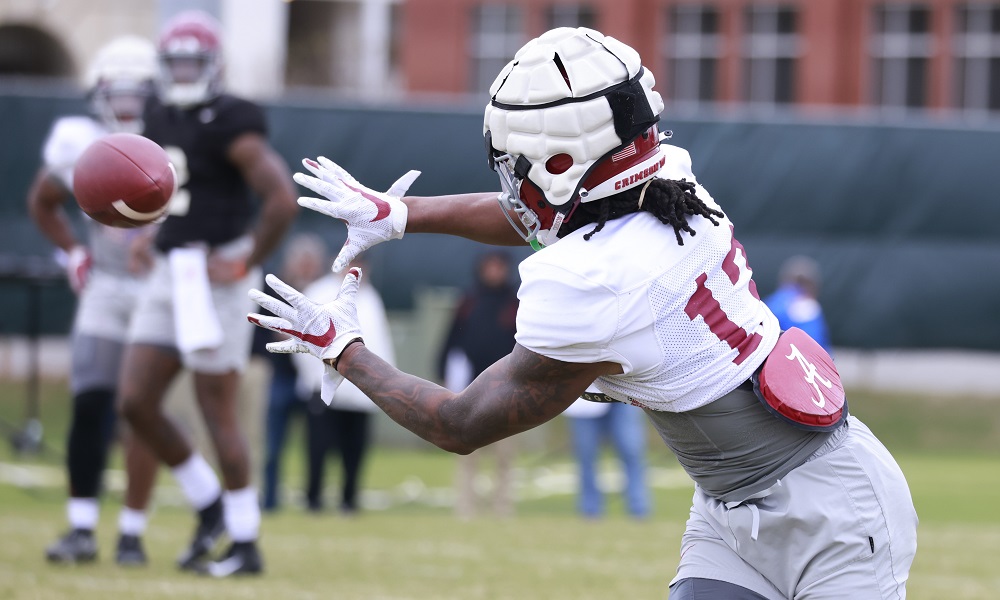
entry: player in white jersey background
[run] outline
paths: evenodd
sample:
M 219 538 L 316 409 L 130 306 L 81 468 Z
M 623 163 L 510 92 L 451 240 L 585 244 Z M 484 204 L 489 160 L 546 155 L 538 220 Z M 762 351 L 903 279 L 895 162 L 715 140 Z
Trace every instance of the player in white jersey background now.
M 119 132 L 142 133 L 144 104 L 151 94 L 157 70 L 155 48 L 150 41 L 134 36 L 121 36 L 101 48 L 88 71 L 86 85 L 92 116 L 65 116 L 55 121 L 43 147 L 43 163 L 28 194 L 29 213 L 45 237 L 65 253 L 68 280 L 79 298 L 72 333 L 72 367 L 70 385 L 73 396 L 73 410 L 66 450 L 70 497 L 67 506 L 70 531 L 45 550 L 51 562 L 84 562 L 96 559 L 97 549 L 94 531 L 98 521 L 98 500 L 109 447 L 115 435 L 115 396 L 125 336 L 147 266 L 128 260 L 130 244 L 150 228 L 122 229 L 105 226 L 86 217 L 87 241 L 78 240 L 63 208 L 71 199 L 73 168 L 81 154 L 93 142 L 107 134 Z M 123 565 L 145 564 L 146 558 L 141 542 L 147 519 L 145 513 L 159 464 L 152 452 L 129 435 L 123 439 L 129 483 L 120 520 L 116 561 Z
M 500 176 L 502 192 L 432 197 L 401 197 L 417 173 L 409 172 L 385 194 L 368 189 L 328 159 L 303 161 L 314 177 L 297 173 L 296 181 L 326 198 L 301 198 L 299 204 L 348 223 L 348 240 L 334 264 L 336 271 L 373 244 L 415 233 L 445 233 L 493 244 L 529 243 L 539 251 L 521 262 L 516 347 L 459 393 L 397 370 L 366 349 L 354 305 L 360 270 L 349 269 L 337 301 L 314 303 L 270 274 L 266 280 L 288 303 L 254 290 L 251 297 L 276 316 L 249 315 L 252 322 L 291 337 L 268 346 L 273 352 L 309 352 L 326 365 L 324 399 L 346 377 L 397 422 L 443 449 L 462 454 L 545 423 L 579 398 L 624 402 L 642 407 L 696 485 L 677 572 L 670 584 L 671 599 L 902 598 L 916 547 L 916 515 L 905 478 L 890 454 L 834 392 L 840 383 L 828 354 L 798 329 L 784 333 L 757 293 L 746 254 L 723 210 L 694 177 L 688 152 L 666 144 L 656 125 L 664 104 L 634 49 L 590 29 L 559 28 L 529 42 L 502 71 L 491 88 L 484 125 L 489 164 Z M 584 394 L 592 382 L 602 393 Z

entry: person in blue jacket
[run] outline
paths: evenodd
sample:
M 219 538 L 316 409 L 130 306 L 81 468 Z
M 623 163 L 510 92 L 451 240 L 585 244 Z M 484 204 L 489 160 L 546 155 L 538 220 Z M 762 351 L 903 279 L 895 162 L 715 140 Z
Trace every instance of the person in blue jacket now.
M 828 329 L 818 297 L 820 284 L 820 270 L 817 262 L 808 256 L 797 255 L 786 260 L 780 270 L 778 289 L 764 301 L 778 319 L 781 329 L 786 330 L 792 327 L 798 327 L 819 343 L 826 350 L 832 353 Z

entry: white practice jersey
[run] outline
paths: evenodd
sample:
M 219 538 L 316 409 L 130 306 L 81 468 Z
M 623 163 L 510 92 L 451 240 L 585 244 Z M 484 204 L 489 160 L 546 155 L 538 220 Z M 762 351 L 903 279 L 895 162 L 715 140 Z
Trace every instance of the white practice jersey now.
M 702 216 L 690 216 L 688 222 L 697 235 L 682 233 L 683 245 L 678 245 L 673 228 L 644 211 L 610 221 L 587 242 L 583 237 L 593 226 L 583 227 L 521 262 L 516 342 L 531 351 L 561 361 L 578 363 L 608 361 L 622 365 L 623 374 L 599 378 L 594 384 L 613 399 L 659 411 L 684 412 L 706 405 L 736 388 L 750 377 L 775 345 L 780 332 L 778 322 L 758 296 L 743 248 L 733 236 L 733 227 L 728 218 L 717 218 L 717 226 Z M 688 152 L 665 144 L 666 162 L 659 174 L 660 178 L 695 181 Z M 699 185 L 695 192 L 708 206 L 719 209 L 707 191 Z
M 53 176 L 69 191 L 73 191 L 73 170 L 82 153 L 95 141 L 108 134 L 108 130 L 96 120 L 85 116 L 67 116 L 55 121 L 43 147 L 43 158 L 46 169 Z M 114 275 L 129 276 L 127 265 L 129 244 L 140 232 L 141 228 L 127 229 L 107 227 L 85 216 L 88 229 L 88 245 L 93 261 L 93 268 Z
M 49 172 L 54 176 L 69 190 L 73 190 L 73 171 L 76 163 L 85 150 L 94 142 L 108 134 L 107 129 L 96 120 L 85 116 L 68 116 L 56 120 L 43 147 L 43 155 L 44 163 Z

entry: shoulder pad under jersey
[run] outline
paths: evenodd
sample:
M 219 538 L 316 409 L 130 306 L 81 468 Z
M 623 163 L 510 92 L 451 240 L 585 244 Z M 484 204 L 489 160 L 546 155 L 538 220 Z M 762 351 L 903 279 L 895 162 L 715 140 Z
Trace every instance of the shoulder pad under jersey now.
M 72 172 L 77 161 L 84 151 L 95 141 L 107 133 L 103 126 L 93 119 L 85 116 L 61 117 L 54 123 L 43 148 L 43 158 L 46 168 L 65 185 L 68 189 L 72 189 Z

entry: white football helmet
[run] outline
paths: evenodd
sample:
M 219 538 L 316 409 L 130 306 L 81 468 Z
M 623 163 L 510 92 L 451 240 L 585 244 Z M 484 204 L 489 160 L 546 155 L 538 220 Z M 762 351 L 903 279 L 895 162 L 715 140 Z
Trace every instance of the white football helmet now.
M 654 76 L 642 66 L 638 52 L 620 41 L 587 28 L 556 28 L 525 44 L 498 76 L 490 88 L 491 100 L 485 109 L 484 130 L 490 167 L 497 171 L 503 191 L 499 199 L 514 228 L 531 244 L 551 245 L 558 239 L 560 226 L 581 202 L 594 201 L 646 182 L 665 162 L 659 146 L 661 137 L 655 126 L 664 107 L 660 94 L 653 90 Z M 516 221 L 510 217 L 511 211 L 519 217 Z
M 143 126 L 143 113 L 146 102 L 153 92 L 157 71 L 156 52 L 153 43 L 141 37 L 128 35 L 116 38 L 100 49 L 85 76 L 85 84 L 92 111 L 111 132 L 141 133 Z
M 166 103 L 182 107 L 198 106 L 221 94 L 223 73 L 223 56 L 219 22 L 214 17 L 202 11 L 193 10 L 179 13 L 164 26 L 158 44 L 160 64 L 160 83 L 162 100 Z

